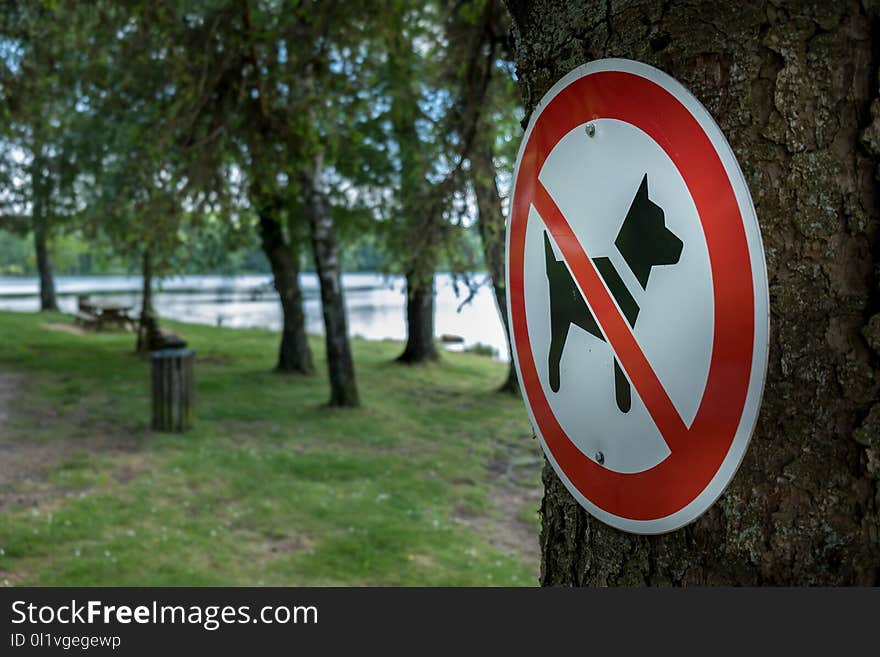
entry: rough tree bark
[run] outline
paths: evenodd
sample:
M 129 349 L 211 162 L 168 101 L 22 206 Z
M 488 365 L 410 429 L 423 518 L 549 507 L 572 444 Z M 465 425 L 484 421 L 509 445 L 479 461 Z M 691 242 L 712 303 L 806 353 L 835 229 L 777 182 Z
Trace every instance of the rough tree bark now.
M 306 199 L 305 208 L 309 224 L 315 264 L 320 285 L 325 332 L 326 351 L 331 391 L 329 406 L 354 407 L 359 406 L 359 398 L 356 384 L 354 366 L 349 344 L 338 249 L 332 212 L 324 187 L 322 178 L 323 158 L 317 155 L 312 170 L 302 176 Z
M 35 253 L 40 285 L 40 311 L 57 311 L 58 307 L 50 255 L 48 245 L 48 227 L 47 206 L 49 193 L 42 170 L 44 162 L 39 154 L 40 147 L 37 145 L 31 166 L 32 204 L 32 227 L 34 238 Z
M 472 177 L 478 212 L 478 222 L 484 258 L 493 286 L 493 290 L 505 333 L 505 340 L 508 347 L 509 363 L 507 377 L 500 391 L 518 394 L 519 387 L 511 349 L 506 299 L 505 258 L 505 243 L 506 225 L 496 178 L 492 150 L 487 146 L 475 149 L 471 156 Z
M 299 280 L 299 250 L 294 236 L 285 237 L 281 221 L 282 201 L 277 196 L 257 202 L 261 246 L 271 266 L 275 288 L 278 293 L 282 309 L 283 325 L 276 370 L 284 373 L 311 374 L 314 370 L 313 361 L 306 334 L 302 293 Z
M 627 57 L 656 65 L 681 81 L 703 102 L 722 127 L 739 160 L 754 198 L 766 248 L 772 313 L 769 369 L 761 416 L 749 450 L 729 489 L 703 517 L 686 528 L 658 537 L 633 536 L 614 530 L 591 518 L 575 503 L 549 467 L 544 472 L 541 584 L 548 585 L 703 584 L 880 584 L 880 484 L 880 406 L 878 399 L 880 336 L 880 296 L 875 275 L 879 255 L 877 159 L 880 154 L 880 118 L 877 17 L 856 0 L 817 3 L 756 1 L 723 3 L 712 0 L 649 2 L 634 1 L 573 3 L 560 0 L 507 0 L 513 20 L 518 72 L 526 108 L 530 111 L 558 77 L 583 62 L 602 57 Z

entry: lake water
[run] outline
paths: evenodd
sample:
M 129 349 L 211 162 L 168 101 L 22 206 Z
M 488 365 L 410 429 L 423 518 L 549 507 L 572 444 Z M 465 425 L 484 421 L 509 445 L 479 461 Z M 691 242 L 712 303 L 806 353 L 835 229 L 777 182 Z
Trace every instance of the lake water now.
M 259 327 L 277 330 L 281 328 L 281 309 L 269 275 L 245 275 L 231 276 L 205 275 L 168 277 L 160 280 L 154 304 L 160 316 L 186 322 L 233 327 Z M 466 305 L 467 290 L 460 284 L 457 295 L 450 275 L 438 274 L 435 279 L 436 291 L 435 336 L 460 336 L 465 342 L 447 348 L 459 349 L 479 344 L 491 346 L 499 359 L 507 361 L 508 357 L 503 330 L 491 288 L 485 275 L 476 275 L 475 280 L 481 283 L 475 296 Z M 374 340 L 389 339 L 404 340 L 406 334 L 403 278 L 369 273 L 343 274 L 350 335 Z M 58 276 L 55 281 L 61 311 L 76 312 L 78 294 L 97 294 L 103 300 L 139 306 L 141 280 L 140 276 Z M 33 277 L 0 277 L 0 309 L 33 312 L 39 309 L 38 280 Z M 323 334 L 323 325 L 317 276 L 303 273 L 301 280 L 308 333 Z

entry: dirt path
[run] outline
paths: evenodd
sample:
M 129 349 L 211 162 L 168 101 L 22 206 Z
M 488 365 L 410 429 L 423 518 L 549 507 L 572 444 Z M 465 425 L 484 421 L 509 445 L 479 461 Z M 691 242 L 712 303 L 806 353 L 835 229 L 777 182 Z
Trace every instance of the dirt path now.
M 534 454 L 522 455 L 504 464 L 495 461 L 490 467 L 493 478 L 492 506 L 495 512 L 495 521 L 492 525 L 493 533 L 493 543 L 504 552 L 524 555 L 537 573 L 540 557 L 538 544 L 537 513 L 543 493 L 540 477 L 542 462 L 540 451 L 536 450 Z
M 3 428 L 9 416 L 11 406 L 21 385 L 22 377 L 17 375 L 6 374 L 0 373 L 0 436 L 3 436 Z
M 489 463 L 487 474 L 490 480 L 488 513 L 473 513 L 463 509 L 455 510 L 454 521 L 476 531 L 487 538 L 494 548 L 514 558 L 529 567 L 537 582 L 540 566 L 540 552 L 538 538 L 537 513 L 543 493 L 540 474 L 543 461 L 540 448 L 534 440 L 523 439 L 506 444 Z
M 67 490 L 47 481 L 47 473 L 55 466 L 75 454 L 83 451 L 109 453 L 120 450 L 112 439 L 98 436 L 83 440 L 47 440 L 35 441 L 15 430 L 10 423 L 15 414 L 33 412 L 26 409 L 16 408 L 16 403 L 27 383 L 27 377 L 18 374 L 0 373 L 0 510 L 22 506 L 35 506 L 64 494 Z
M 31 443 L 18 440 L 9 429 L 13 406 L 16 401 L 25 382 L 25 377 L 17 374 L 0 373 L 0 510 L 14 505 L 33 503 L 38 499 L 30 499 L 34 493 L 15 493 L 15 484 L 28 481 L 35 477 L 40 478 L 47 465 L 60 459 L 58 443 Z

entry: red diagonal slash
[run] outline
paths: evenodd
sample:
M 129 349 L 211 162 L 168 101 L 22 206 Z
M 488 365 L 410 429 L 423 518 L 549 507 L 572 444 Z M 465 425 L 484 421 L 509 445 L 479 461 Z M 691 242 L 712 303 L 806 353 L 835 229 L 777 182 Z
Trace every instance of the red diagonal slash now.
M 564 258 L 612 349 L 632 382 L 672 453 L 687 439 L 689 431 L 666 391 L 637 342 L 625 320 L 591 260 L 587 255 L 564 216 L 540 180 L 536 180 L 532 202 L 561 250 Z

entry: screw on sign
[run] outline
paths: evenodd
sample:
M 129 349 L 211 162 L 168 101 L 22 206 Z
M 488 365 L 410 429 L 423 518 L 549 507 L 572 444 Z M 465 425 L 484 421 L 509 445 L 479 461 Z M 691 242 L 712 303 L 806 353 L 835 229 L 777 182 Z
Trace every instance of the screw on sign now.
M 766 268 L 758 223 L 749 192 L 732 150 L 705 108 L 678 82 L 656 69 L 634 61 L 609 59 L 583 65 L 556 82 L 534 110 L 518 156 L 507 236 L 508 305 L 514 356 L 531 421 L 549 461 L 573 496 L 596 518 L 625 531 L 650 534 L 671 531 L 694 520 L 714 502 L 736 473 L 757 420 L 767 365 L 769 310 Z

